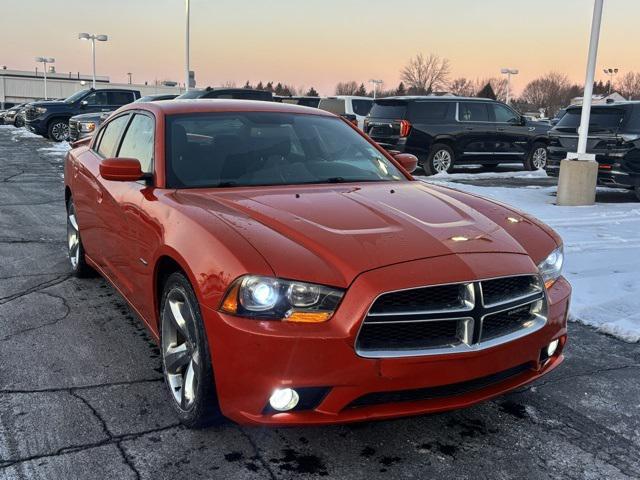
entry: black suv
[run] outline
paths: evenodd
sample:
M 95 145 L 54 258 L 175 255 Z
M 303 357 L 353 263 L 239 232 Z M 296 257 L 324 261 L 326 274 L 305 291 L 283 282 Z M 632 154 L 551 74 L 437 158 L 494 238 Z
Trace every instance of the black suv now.
M 42 101 L 30 103 L 25 112 L 25 121 L 27 128 L 33 132 L 56 141 L 62 141 L 69 139 L 69 119 L 73 116 L 80 114 L 115 110 L 120 107 L 141 98 L 139 90 L 121 89 L 88 89 L 79 91 L 62 101 Z
M 273 93 L 266 91 L 243 88 L 216 88 L 208 87 L 203 90 L 191 90 L 177 97 L 176 100 L 187 99 L 236 99 L 249 100 L 270 101 L 274 101 Z
M 481 164 L 489 169 L 500 163 L 523 162 L 525 167 L 530 170 L 544 168 L 547 156 L 547 133 L 551 126 L 538 122 L 530 121 L 507 105 L 496 101 L 478 98 L 417 96 L 413 97 L 392 97 L 376 100 L 365 124 L 365 132 L 385 149 L 415 154 L 427 175 L 452 171 L 453 165 L 470 164 Z
M 636 194 L 640 200 L 640 102 L 622 102 L 592 107 L 589 124 L 589 134 L 587 142 L 587 153 L 594 154 L 599 165 L 598 174 L 598 184 L 611 187 L 635 189 Z M 568 107 L 566 113 L 549 133 L 549 155 L 546 170 L 550 176 L 558 176 L 561 162 L 569 152 L 576 152 L 578 140 L 577 129 L 580 123 L 582 107 Z

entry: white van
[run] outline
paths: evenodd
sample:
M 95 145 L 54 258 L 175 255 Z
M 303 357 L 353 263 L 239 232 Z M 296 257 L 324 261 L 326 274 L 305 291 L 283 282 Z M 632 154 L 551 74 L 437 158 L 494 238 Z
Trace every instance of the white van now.
M 357 121 L 357 125 L 362 131 L 364 128 L 364 120 L 373 106 L 373 99 L 369 97 L 351 96 L 332 96 L 332 97 L 321 98 L 318 108 L 338 115 L 355 115 Z

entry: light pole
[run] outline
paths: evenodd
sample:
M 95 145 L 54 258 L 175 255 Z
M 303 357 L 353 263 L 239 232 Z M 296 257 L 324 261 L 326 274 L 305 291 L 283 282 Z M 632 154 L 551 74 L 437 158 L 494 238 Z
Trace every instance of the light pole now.
M 611 95 L 612 91 L 612 88 L 614 77 L 618 72 L 620 70 L 617 68 L 604 68 L 604 70 L 603 70 L 605 74 L 609 75 L 610 78 L 609 83 L 609 90 L 608 94 Z
M 185 0 L 186 15 L 185 36 L 185 91 L 188 92 L 189 91 L 190 71 L 190 0 Z
M 128 78 L 128 83 L 131 84 L 132 84 L 132 74 L 131 72 L 127 72 Z
M 500 73 L 508 75 L 507 76 L 507 84 L 506 103 L 510 105 L 510 91 L 511 75 L 517 75 L 520 71 L 517 69 L 502 68 Z
M 78 38 L 82 40 L 91 40 L 92 46 L 92 59 L 93 69 L 92 88 L 96 88 L 96 67 L 95 46 L 95 42 L 98 41 L 106 42 L 108 40 L 108 36 L 102 34 L 98 35 L 86 33 L 79 33 Z
M 55 63 L 55 59 L 50 57 L 35 57 L 35 62 L 39 63 L 43 63 L 44 69 L 44 99 L 46 100 L 48 99 L 47 90 L 47 64 L 50 64 Z
M 566 206 L 590 205 L 595 202 L 595 198 L 598 169 L 598 164 L 595 160 L 595 155 L 586 153 L 595 72 L 603 6 L 603 0 L 594 0 L 594 6 L 585 81 L 577 148 L 577 152 L 568 153 L 566 159 L 562 161 L 558 183 L 557 200 L 557 205 Z
M 378 79 L 370 79 L 369 82 L 373 84 L 373 98 L 376 99 L 377 87 L 378 85 L 382 85 L 383 83 L 383 81 Z

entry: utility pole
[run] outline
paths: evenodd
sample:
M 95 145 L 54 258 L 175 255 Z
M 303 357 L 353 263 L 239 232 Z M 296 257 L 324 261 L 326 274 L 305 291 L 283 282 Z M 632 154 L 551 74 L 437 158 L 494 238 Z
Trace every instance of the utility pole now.
M 591 205 L 595 200 L 598 166 L 594 154 L 586 154 L 587 146 L 595 71 L 604 0 L 594 0 L 594 6 L 584 89 L 577 152 L 567 154 L 567 158 L 561 162 L 557 196 L 557 205 L 566 206 Z
M 186 19 L 185 42 L 185 91 L 189 92 L 190 66 L 190 0 L 185 0 L 186 14 Z

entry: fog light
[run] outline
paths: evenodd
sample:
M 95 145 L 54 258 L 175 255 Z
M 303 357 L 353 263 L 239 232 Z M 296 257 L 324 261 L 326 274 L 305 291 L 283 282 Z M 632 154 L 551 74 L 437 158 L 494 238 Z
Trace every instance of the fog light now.
M 270 405 L 274 410 L 281 411 L 288 411 L 292 409 L 297 405 L 299 400 L 299 396 L 297 392 L 290 388 L 286 388 L 282 389 L 276 389 L 271 396 L 269 401 Z
M 556 351 L 559 344 L 559 340 L 557 339 L 553 341 L 547 346 L 547 353 L 548 357 L 549 357 L 553 356 Z

